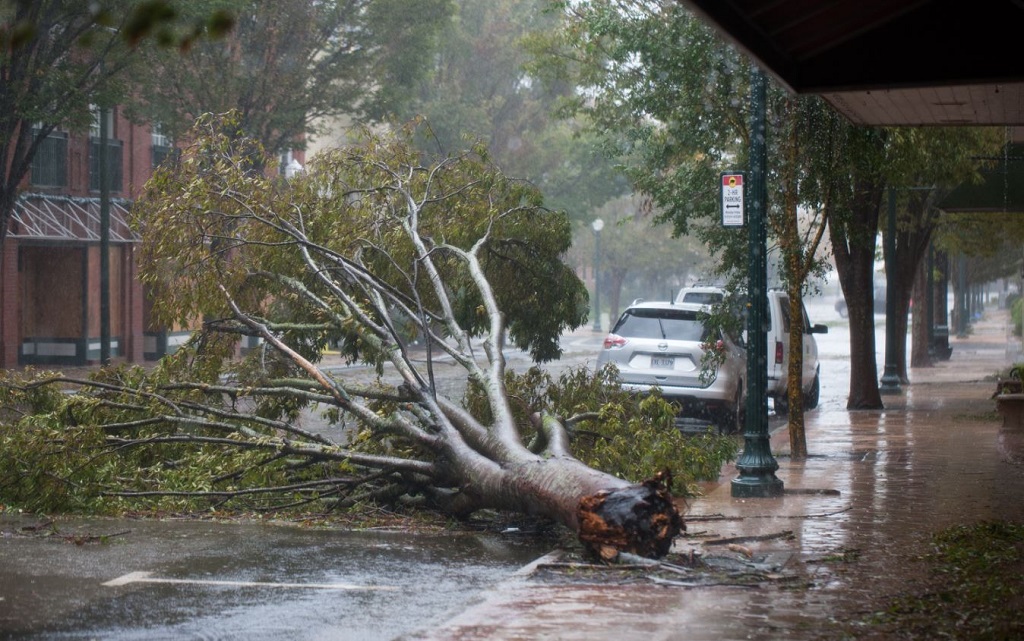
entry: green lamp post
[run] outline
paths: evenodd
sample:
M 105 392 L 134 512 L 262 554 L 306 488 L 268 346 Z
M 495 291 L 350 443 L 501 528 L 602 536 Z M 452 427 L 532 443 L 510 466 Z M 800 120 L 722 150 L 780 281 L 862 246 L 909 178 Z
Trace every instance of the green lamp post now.
M 732 481 L 731 495 L 736 498 L 777 496 L 783 494 L 783 482 L 774 475 L 779 466 L 771 453 L 767 417 L 767 236 L 765 216 L 767 196 L 766 173 L 767 158 L 765 113 L 766 108 L 767 78 L 755 67 L 751 77 L 750 205 L 748 211 L 749 260 L 748 265 L 748 295 L 749 305 L 747 321 L 748 344 L 746 417 L 743 452 L 736 464 L 740 475 Z

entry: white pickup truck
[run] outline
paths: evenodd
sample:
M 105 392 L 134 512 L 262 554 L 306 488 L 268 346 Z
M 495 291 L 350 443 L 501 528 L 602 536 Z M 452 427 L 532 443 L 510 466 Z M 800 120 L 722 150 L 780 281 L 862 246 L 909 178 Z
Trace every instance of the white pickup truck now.
M 785 291 L 774 289 L 768 291 L 767 370 L 767 394 L 773 401 L 774 410 L 778 416 L 788 412 L 788 399 L 787 386 L 789 359 L 789 333 L 791 322 L 788 295 Z M 801 321 L 803 328 L 803 356 L 802 387 L 805 409 L 814 409 L 818 404 L 820 392 L 820 367 L 815 334 L 828 332 L 827 326 L 819 324 L 811 326 L 805 308 Z M 703 304 L 715 304 L 725 299 L 725 290 L 713 287 L 693 287 L 680 290 L 676 303 L 695 302 Z
M 787 380 L 788 378 L 790 337 L 789 332 L 791 322 L 788 293 L 780 290 L 769 290 L 768 295 L 769 312 L 767 349 L 768 357 L 767 393 L 772 399 L 776 415 L 785 414 L 788 410 Z M 817 407 L 820 393 L 820 368 L 817 343 L 814 335 L 827 333 L 828 327 L 821 324 L 811 325 L 805 307 L 800 321 L 803 326 L 803 348 L 802 389 L 805 409 L 813 409 Z

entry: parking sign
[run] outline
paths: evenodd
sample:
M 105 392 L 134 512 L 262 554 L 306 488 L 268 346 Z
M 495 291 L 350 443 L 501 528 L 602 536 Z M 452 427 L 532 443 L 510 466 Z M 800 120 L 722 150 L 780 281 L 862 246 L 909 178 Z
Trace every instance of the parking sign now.
M 743 173 L 723 173 L 721 185 L 722 225 L 726 227 L 741 227 L 745 224 L 744 209 Z

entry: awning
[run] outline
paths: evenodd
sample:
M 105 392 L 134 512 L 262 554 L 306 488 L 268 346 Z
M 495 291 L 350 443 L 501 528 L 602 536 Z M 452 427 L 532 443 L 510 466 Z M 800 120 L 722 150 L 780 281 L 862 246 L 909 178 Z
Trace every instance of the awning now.
M 20 194 L 16 202 L 8 236 L 12 238 L 43 240 L 100 242 L 100 199 L 30 193 Z M 131 201 L 123 199 L 111 199 L 109 210 L 110 230 L 109 239 L 111 243 L 137 243 L 141 239 L 131 231 L 128 223 Z
M 1007 144 L 1002 157 L 987 161 L 988 166 L 980 170 L 981 182 L 962 183 L 938 203 L 938 208 L 947 212 L 981 213 L 990 212 L 1024 213 L 1024 144 Z

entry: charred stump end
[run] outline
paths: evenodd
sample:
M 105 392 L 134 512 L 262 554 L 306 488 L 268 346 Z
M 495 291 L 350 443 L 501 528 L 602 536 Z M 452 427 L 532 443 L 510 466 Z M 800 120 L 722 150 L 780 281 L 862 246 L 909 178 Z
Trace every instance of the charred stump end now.
M 685 525 L 668 489 L 670 482 L 665 480 L 668 475 L 660 475 L 641 484 L 609 491 L 605 490 L 581 499 L 578 508 L 579 538 L 588 554 L 604 561 L 614 560 L 620 552 L 626 552 L 650 558 L 662 558 L 669 552 L 674 538 L 685 529 Z

